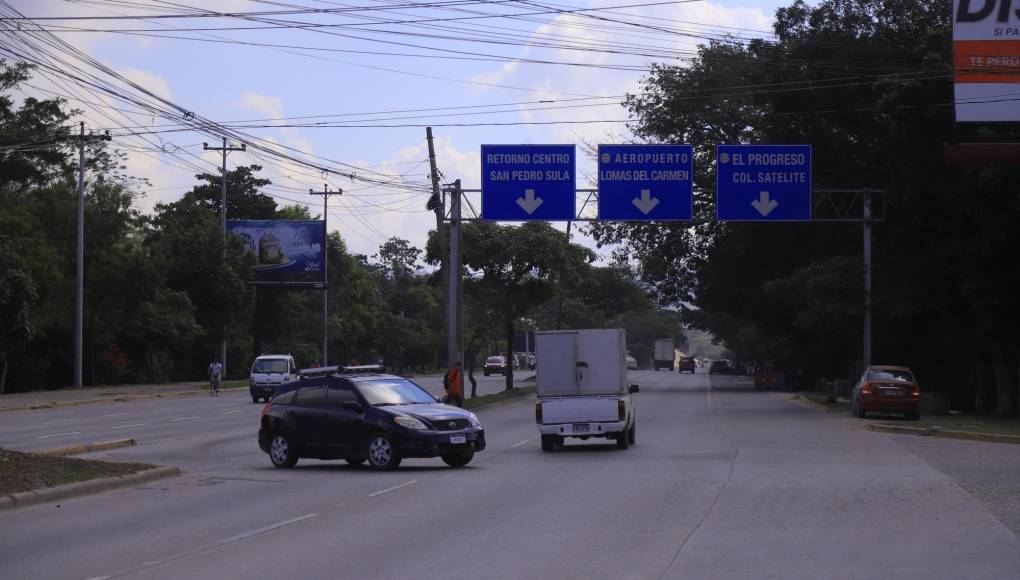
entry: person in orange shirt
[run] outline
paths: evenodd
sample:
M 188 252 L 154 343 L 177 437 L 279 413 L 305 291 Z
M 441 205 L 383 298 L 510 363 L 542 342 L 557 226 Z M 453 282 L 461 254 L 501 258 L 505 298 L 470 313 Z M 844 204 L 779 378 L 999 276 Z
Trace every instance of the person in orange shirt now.
M 453 368 L 445 374 L 443 382 L 446 393 L 445 402 L 452 405 L 459 407 L 463 406 L 463 376 L 461 363 L 459 361 L 455 363 Z

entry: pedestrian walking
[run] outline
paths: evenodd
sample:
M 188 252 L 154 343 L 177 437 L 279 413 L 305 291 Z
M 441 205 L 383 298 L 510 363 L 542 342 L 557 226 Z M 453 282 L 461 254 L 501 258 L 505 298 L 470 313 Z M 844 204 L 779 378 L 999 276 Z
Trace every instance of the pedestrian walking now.
M 446 393 L 445 402 L 458 407 L 463 407 L 463 376 L 461 363 L 458 360 L 454 365 L 444 376 L 443 383 Z
M 222 365 L 216 358 L 209 366 L 210 396 L 218 396 L 220 388 L 223 369 Z

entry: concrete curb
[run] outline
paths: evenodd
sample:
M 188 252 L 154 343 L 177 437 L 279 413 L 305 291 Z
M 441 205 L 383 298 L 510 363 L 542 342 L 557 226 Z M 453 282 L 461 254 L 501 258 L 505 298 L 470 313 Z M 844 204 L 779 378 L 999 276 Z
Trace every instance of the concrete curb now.
M 208 390 L 186 391 L 157 393 L 146 395 L 138 395 L 120 396 L 98 399 L 89 399 L 77 401 L 62 401 L 6 407 L 0 407 L 0 412 L 10 412 L 48 409 L 83 406 L 88 405 L 164 398 L 170 398 L 183 396 L 208 395 Z M 220 392 L 233 392 L 249 389 L 249 386 L 220 389 Z
M 816 402 L 799 394 L 791 398 L 793 399 L 806 404 L 811 407 L 817 410 L 828 413 L 839 412 L 843 410 L 838 408 L 827 406 Z
M 96 451 L 112 449 L 130 446 L 134 446 L 137 442 L 132 438 L 102 442 L 90 443 L 70 447 L 50 449 L 36 452 L 35 453 L 42 455 L 62 457 L 64 456 L 75 455 Z
M 531 395 L 536 393 L 537 389 L 536 387 L 519 387 L 517 389 L 520 394 L 500 400 L 479 404 L 478 406 L 470 407 L 464 407 L 464 409 L 470 411 L 519 401 L 524 399 Z M 491 395 L 478 396 L 479 399 L 486 396 L 493 396 Z M 465 399 L 465 403 L 469 401 L 473 399 Z
M 180 475 L 180 470 L 176 467 L 158 467 L 151 469 L 126 475 L 91 480 L 35 490 L 0 496 L 0 511 L 19 508 L 42 503 L 93 494 L 119 488 L 127 487 L 160 479 Z
M 990 442 L 1014 444 L 1020 444 L 1020 436 L 1000 434 L 979 433 L 931 428 L 908 427 L 902 426 L 871 423 L 867 428 L 872 431 L 887 433 L 937 437 L 985 442 Z

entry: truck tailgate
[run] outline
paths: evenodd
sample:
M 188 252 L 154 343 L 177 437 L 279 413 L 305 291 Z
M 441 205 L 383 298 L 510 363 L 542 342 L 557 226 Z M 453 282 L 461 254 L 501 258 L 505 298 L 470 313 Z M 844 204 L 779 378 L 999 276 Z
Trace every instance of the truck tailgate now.
M 586 422 L 607 422 L 619 420 L 618 397 L 604 396 L 580 396 L 576 397 L 550 398 L 542 398 L 542 423 L 547 424 Z

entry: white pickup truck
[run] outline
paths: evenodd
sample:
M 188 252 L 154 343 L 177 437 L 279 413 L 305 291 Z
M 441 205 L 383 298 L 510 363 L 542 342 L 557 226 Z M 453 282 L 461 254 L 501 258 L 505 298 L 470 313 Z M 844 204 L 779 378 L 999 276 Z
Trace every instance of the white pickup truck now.
M 536 333 L 537 347 L 537 390 L 536 419 L 541 436 L 542 450 L 549 451 L 563 445 L 565 438 L 574 437 L 585 440 L 594 437 L 615 439 L 618 447 L 623 450 L 636 441 L 636 421 L 634 403 L 631 395 L 639 390 L 637 385 L 628 385 L 626 363 L 626 335 L 623 329 L 598 329 L 593 330 L 545 331 Z

